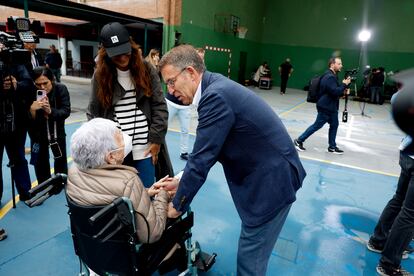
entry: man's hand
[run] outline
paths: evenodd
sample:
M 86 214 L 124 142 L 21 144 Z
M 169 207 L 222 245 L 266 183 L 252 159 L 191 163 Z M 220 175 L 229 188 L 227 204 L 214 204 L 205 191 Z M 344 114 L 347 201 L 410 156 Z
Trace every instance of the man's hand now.
M 177 211 L 173 206 L 172 202 L 170 202 L 168 207 L 168 211 L 167 216 L 169 218 L 175 218 L 179 217 L 182 213 L 182 212 Z
M 168 191 L 176 191 L 178 187 L 179 183 L 179 180 L 173 177 L 169 177 L 167 178 L 165 177 L 152 185 L 158 189 L 162 189 Z
M 351 81 L 351 77 L 348 77 L 342 81 L 344 84 L 349 85 Z
M 160 144 L 151 143 L 148 149 L 144 152 L 144 156 L 148 156 L 151 152 L 152 157 L 152 161 L 153 165 L 156 165 L 158 161 L 158 155 L 160 151 Z
M 12 84 L 15 91 L 17 88 L 17 79 L 16 81 L 15 77 L 11 76 L 8 76 L 3 79 L 3 90 L 10 90 L 12 88 Z

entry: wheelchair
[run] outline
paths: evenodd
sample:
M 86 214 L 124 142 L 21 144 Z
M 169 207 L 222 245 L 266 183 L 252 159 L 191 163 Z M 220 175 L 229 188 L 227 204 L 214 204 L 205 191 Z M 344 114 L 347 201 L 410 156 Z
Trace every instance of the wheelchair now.
M 191 228 L 194 222 L 194 213 L 190 210 L 179 218 L 169 222 L 160 240 L 151 244 L 143 244 L 138 241 L 135 216 L 140 214 L 135 212 L 129 199 L 125 197 L 116 198 L 111 204 L 104 206 L 81 206 L 72 201 L 66 193 L 72 238 L 75 252 L 80 262 L 80 275 L 89 275 L 93 272 L 99 275 L 115 275 L 119 276 L 136 275 L 151 275 L 156 272 L 163 274 L 172 271 L 178 271 L 179 275 L 197 275 L 199 271 L 207 272 L 214 264 L 217 255 L 214 253 L 210 255 L 202 251 L 198 243 L 191 241 Z M 32 199 L 25 202 L 30 208 L 40 204 L 50 196 L 60 192 L 66 183 L 66 175 L 60 173 L 29 191 Z M 173 253 L 169 254 L 176 245 L 180 246 Z M 166 255 L 172 255 L 166 259 Z

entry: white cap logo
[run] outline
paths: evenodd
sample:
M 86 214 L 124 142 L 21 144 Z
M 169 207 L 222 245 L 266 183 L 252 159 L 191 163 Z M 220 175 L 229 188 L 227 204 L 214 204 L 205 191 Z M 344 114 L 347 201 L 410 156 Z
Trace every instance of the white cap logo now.
M 119 42 L 118 37 L 116 36 L 112 36 L 111 39 L 112 43 L 114 44 L 118 42 Z

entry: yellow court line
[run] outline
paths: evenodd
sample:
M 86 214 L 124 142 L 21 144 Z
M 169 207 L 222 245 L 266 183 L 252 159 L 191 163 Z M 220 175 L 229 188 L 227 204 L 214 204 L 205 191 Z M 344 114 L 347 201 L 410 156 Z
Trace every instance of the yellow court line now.
M 304 103 L 299 104 L 292 108 L 279 114 L 280 117 L 284 116 L 293 111 L 301 107 L 305 104 L 306 104 L 306 102 L 302 102 Z
M 5 204 L 0 210 L 0 219 L 1 219 L 12 209 L 13 205 L 12 200 L 11 200 Z M 32 189 L 33 188 L 36 187 L 38 184 L 37 180 L 31 184 Z M 18 194 L 17 196 L 16 194 L 15 199 L 16 205 L 20 200 L 20 198 Z M 67 160 L 68 164 L 69 163 L 73 160 L 72 157 L 68 157 Z M 52 175 L 54 172 L 54 168 L 52 168 L 51 171 Z
M 69 122 L 65 122 L 65 125 L 75 124 L 78 123 L 85 122 L 88 120 L 86 119 L 82 119 L 78 120 Z

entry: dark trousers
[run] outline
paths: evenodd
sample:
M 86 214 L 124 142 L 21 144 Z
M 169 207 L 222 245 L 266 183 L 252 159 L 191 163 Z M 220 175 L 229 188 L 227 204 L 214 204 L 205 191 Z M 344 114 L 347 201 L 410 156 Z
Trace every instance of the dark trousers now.
M 384 245 L 384 247 L 380 261 L 383 265 L 395 268 L 400 266 L 403 251 L 406 249 L 412 238 L 414 233 L 414 160 L 405 154 L 400 152 L 400 163 L 401 171 L 396 192 L 392 198 L 385 207 L 375 228 L 372 238 L 373 242 L 379 245 Z
M 3 192 L 2 164 L 4 148 L 5 148 L 10 162 L 13 166 L 11 171 L 13 175 L 16 185 L 17 190 L 20 195 L 27 193 L 31 189 L 31 184 L 27 161 L 26 161 L 25 157 L 24 148 L 25 135 L 27 135 L 22 131 L 19 130 L 11 134 L 0 135 L 0 200 L 1 200 Z
M 38 183 L 40 184 L 51 177 L 50 166 L 49 144 L 47 140 L 39 141 L 39 150 L 38 155 L 34 164 L 35 171 Z M 68 170 L 67 160 L 66 145 L 66 141 L 65 137 L 59 138 L 57 140 L 62 153 L 62 157 L 54 159 L 54 173 L 62 173 L 67 174 Z M 33 149 L 33 144 L 32 147 Z
M 327 112 L 322 110 L 318 110 L 318 113 L 315 122 L 310 126 L 306 130 L 298 139 L 298 141 L 303 142 L 310 136 L 315 132 L 321 128 L 327 123 L 330 125 L 329 130 L 329 147 L 331 148 L 335 148 L 336 146 L 336 140 L 337 130 L 339 125 L 338 116 L 338 112 Z
M 289 77 L 287 77 L 281 76 L 281 83 L 280 92 L 285 93 L 286 91 L 287 84 L 288 80 Z
M 242 224 L 241 232 L 239 240 L 237 262 L 237 276 L 248 276 L 253 275 L 258 276 L 262 276 L 266 275 L 267 267 L 270 256 L 292 205 L 290 204 L 281 209 L 277 215 L 269 221 L 261 225 L 253 227 Z

